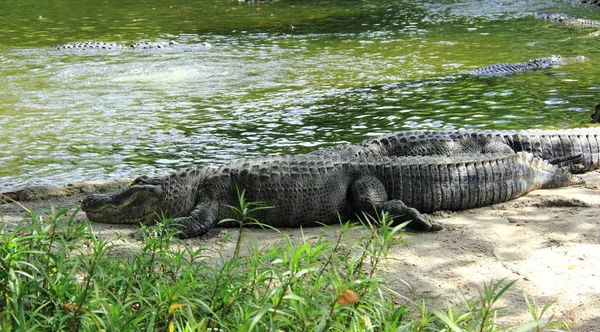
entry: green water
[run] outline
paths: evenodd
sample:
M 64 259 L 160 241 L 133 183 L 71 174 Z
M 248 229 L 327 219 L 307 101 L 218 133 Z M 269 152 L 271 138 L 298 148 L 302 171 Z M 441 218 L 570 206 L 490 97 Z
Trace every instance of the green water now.
M 353 1 L 293 0 L 248 4 L 235 1 L 122 1 L 98 2 L 26 0 L 0 4 L 0 155 L 0 190 L 26 185 L 63 183 L 81 180 L 160 174 L 185 167 L 216 164 L 240 157 L 272 153 L 299 153 L 327 145 L 359 141 L 374 135 L 411 128 L 549 128 L 574 127 L 587 124 L 594 105 L 600 101 L 600 37 L 589 36 L 595 29 L 577 29 L 538 21 L 529 14 L 543 10 L 561 11 L 576 16 L 600 20 L 600 8 L 562 1 L 407 1 L 373 0 Z M 553 69 L 494 79 L 462 77 L 459 72 L 498 62 L 518 62 L 553 54 L 586 56 L 590 60 Z M 158 50 L 69 52 L 50 50 L 49 45 L 86 40 L 122 42 L 169 40 L 198 46 Z M 201 42 L 211 43 L 211 48 L 198 47 Z

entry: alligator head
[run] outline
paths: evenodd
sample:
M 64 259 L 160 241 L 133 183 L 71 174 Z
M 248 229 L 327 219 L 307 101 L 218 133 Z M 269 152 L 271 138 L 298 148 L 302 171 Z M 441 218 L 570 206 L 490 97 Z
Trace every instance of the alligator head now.
M 571 19 L 571 17 L 563 13 L 555 12 L 540 12 L 535 14 L 535 17 L 541 19 L 551 22 L 554 22 L 559 23 Z
M 146 224 L 151 224 L 156 218 L 158 214 L 167 212 L 166 195 L 163 185 L 164 178 L 152 178 L 144 176 L 134 180 L 132 184 L 128 187 L 115 192 L 106 194 L 93 194 L 84 199 L 82 203 L 82 209 L 86 214 L 89 220 L 94 222 L 135 224 L 139 223 Z
M 586 61 L 588 59 L 584 56 L 565 57 L 558 55 L 553 55 L 544 58 L 540 58 L 524 62 L 523 65 L 524 65 L 532 69 L 541 68 L 557 67 L 564 64 L 570 64 L 570 63 Z
M 588 59 L 587 57 L 583 56 L 579 55 L 581 56 L 569 57 L 565 57 L 557 56 L 560 57 L 559 62 L 562 64 L 566 64 L 576 62 L 580 62 L 587 61 Z
M 600 123 L 600 104 L 599 104 L 595 106 L 595 112 L 591 115 L 592 123 Z

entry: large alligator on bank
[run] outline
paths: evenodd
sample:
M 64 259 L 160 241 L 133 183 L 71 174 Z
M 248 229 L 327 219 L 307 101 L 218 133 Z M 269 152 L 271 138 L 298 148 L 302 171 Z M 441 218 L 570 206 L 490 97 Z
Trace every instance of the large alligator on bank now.
M 535 14 L 535 17 L 550 22 L 555 23 L 559 23 L 575 27 L 587 27 L 596 28 L 600 27 L 600 21 L 588 19 L 580 18 L 575 18 L 563 13 L 557 12 L 540 12 Z
M 569 159 L 577 156 L 581 157 L 571 168 L 572 172 L 580 173 L 600 169 L 600 127 L 595 127 L 552 130 L 486 130 L 468 129 L 422 130 L 403 131 L 381 136 L 377 138 L 366 140 L 358 144 L 351 144 L 329 147 L 316 150 L 310 154 L 328 156 L 334 158 L 350 158 L 354 157 L 369 158 L 379 158 L 395 156 L 443 155 L 450 156 L 469 154 L 496 153 L 509 154 L 516 152 L 527 152 L 555 164 L 562 165 L 569 165 Z
M 465 72 L 464 74 L 482 76 L 506 76 L 540 69 L 553 68 L 561 65 L 575 62 L 579 62 L 587 60 L 587 58 L 583 56 L 569 57 L 563 57 L 559 55 L 554 55 L 547 57 L 534 59 L 518 63 L 501 63 L 489 65 Z
M 156 178 L 140 177 L 128 188 L 109 194 L 90 195 L 82 203 L 82 209 L 91 221 L 113 223 L 152 223 L 159 214 L 174 218 L 173 225 L 181 232 L 180 237 L 194 237 L 204 234 L 221 220 L 238 217 L 229 206 L 237 206 L 237 189 L 244 190 L 248 201 L 262 201 L 273 208 L 258 210 L 254 216 L 262 223 L 276 227 L 295 227 L 313 225 L 320 223 L 330 224 L 353 218 L 363 212 L 387 211 L 397 220 L 412 220 L 410 227 L 417 230 L 429 231 L 442 229 L 426 213 L 438 210 L 459 210 L 488 205 L 516 198 L 538 188 L 550 188 L 582 183 L 581 179 L 565 170 L 527 153 L 512 154 L 466 155 L 447 157 L 432 156 L 420 157 L 394 157 L 375 159 L 354 158 L 345 160 L 313 155 L 281 156 L 239 160 L 214 168 L 202 168 L 187 170 Z
M 59 50 L 110 50 L 133 49 L 157 49 L 175 47 L 179 47 L 183 45 L 174 41 L 145 42 L 141 41 L 130 44 L 123 44 L 112 42 L 88 41 L 83 42 L 75 42 L 51 46 L 51 48 Z M 197 46 L 204 47 L 208 47 L 211 45 L 207 43 L 201 43 Z

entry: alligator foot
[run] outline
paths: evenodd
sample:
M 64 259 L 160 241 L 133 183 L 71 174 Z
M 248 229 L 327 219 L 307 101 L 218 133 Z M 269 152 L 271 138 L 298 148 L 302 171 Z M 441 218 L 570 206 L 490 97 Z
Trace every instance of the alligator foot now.
M 393 200 L 385 203 L 388 207 L 383 210 L 396 210 L 400 207 L 402 211 L 402 215 L 398 217 L 401 220 L 412 220 L 407 226 L 410 230 L 422 232 L 431 232 L 443 230 L 443 226 L 435 221 L 434 221 L 432 217 L 426 214 L 422 214 L 417 210 L 413 208 L 408 207 L 401 201 L 397 200 Z M 389 206 L 391 205 L 395 207 Z
M 387 193 L 383 184 L 379 179 L 373 176 L 362 176 L 354 181 L 351 186 L 350 195 L 351 203 L 355 211 L 371 211 L 374 207 L 377 212 L 386 212 L 394 218 L 395 222 L 412 221 L 408 224 L 408 228 L 418 231 L 440 231 L 443 227 L 437 223 L 429 216 L 421 213 L 417 209 L 407 206 L 402 200 L 396 199 L 388 200 Z
M 189 216 L 176 218 L 171 222 L 171 227 L 180 232 L 176 235 L 181 238 L 191 238 L 203 235 L 216 226 L 218 215 L 218 203 L 215 201 L 205 201 L 196 205 L 196 207 L 191 211 Z
M 577 154 L 573 155 L 561 156 L 549 159 L 548 160 L 549 163 L 557 166 L 564 169 L 569 172 L 574 173 L 581 173 L 585 172 L 585 167 L 583 163 L 584 162 L 584 158 L 583 154 Z

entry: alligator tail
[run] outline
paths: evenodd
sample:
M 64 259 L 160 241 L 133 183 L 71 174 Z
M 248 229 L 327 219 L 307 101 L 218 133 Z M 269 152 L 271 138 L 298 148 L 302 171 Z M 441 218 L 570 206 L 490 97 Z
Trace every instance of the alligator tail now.
M 522 131 L 502 137 L 515 151 L 521 151 L 530 152 L 543 159 L 551 161 L 556 161 L 557 166 L 569 166 L 569 163 L 560 159 L 566 156 L 582 156 L 581 160 L 577 162 L 573 162 L 572 172 L 579 173 L 585 172 L 600 168 L 600 135 L 597 130 L 575 129 L 558 130 L 550 132 L 546 131 L 528 130 Z M 561 161 L 566 163 L 561 165 Z

